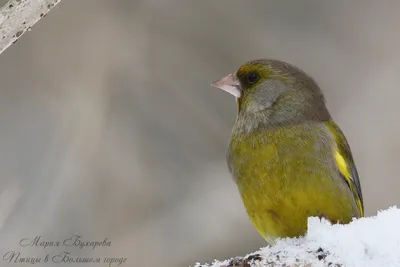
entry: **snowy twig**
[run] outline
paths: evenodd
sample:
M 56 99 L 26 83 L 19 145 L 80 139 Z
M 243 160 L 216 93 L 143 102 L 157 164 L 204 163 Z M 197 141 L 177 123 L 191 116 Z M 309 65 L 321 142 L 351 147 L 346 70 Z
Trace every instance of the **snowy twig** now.
M 29 31 L 31 27 L 48 13 L 54 6 L 58 4 L 62 0 L 9 0 L 0 10 L 0 54 L 12 44 L 16 42 L 27 30 Z
M 306 258 L 299 259 L 291 255 L 291 259 L 286 256 L 291 254 L 290 249 L 294 249 L 288 245 L 288 248 L 281 248 L 278 250 L 270 250 L 269 248 L 265 248 L 244 257 L 236 257 L 232 259 L 221 262 L 216 262 L 212 265 L 206 264 L 198 264 L 194 267 L 273 267 L 277 266 L 292 267 L 309 267 L 318 266 L 339 267 L 343 267 L 343 265 L 339 263 L 326 260 L 327 256 L 331 254 L 321 248 L 313 250 L 309 250 L 299 245 L 298 250 L 303 251 L 304 254 L 307 255 Z
M 289 267 L 293 266 L 298 267 L 305 266 L 309 267 L 320 266 L 324 266 L 335 267 L 339 266 L 354 267 L 378 267 L 387 266 L 400 267 L 400 209 L 393 207 L 384 211 L 378 212 L 377 216 L 358 219 L 346 225 L 337 224 L 333 226 L 327 221 L 316 218 L 310 218 L 308 221 L 308 233 L 303 237 L 291 239 L 281 239 L 273 246 L 263 248 L 256 252 L 243 257 L 237 257 L 233 259 L 220 262 L 216 261 L 211 264 L 196 264 L 195 267 L 258 267 L 281 266 Z

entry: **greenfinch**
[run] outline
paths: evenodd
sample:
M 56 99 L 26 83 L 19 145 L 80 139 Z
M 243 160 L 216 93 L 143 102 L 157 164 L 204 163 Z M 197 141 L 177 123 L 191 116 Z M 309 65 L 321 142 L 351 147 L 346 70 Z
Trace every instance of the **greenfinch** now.
M 343 133 L 333 120 L 326 106 L 324 95 L 315 81 L 300 69 L 292 65 L 278 60 L 264 59 L 247 62 L 235 72 L 211 84 L 228 92 L 236 98 L 238 113 L 232 132 L 227 155 L 227 165 L 238 188 L 248 215 L 257 230 L 268 243 L 273 244 L 278 238 L 303 236 L 307 231 L 308 218 L 313 216 L 327 219 L 333 223 L 349 223 L 352 219 L 364 216 L 363 198 L 359 178 L 350 148 Z

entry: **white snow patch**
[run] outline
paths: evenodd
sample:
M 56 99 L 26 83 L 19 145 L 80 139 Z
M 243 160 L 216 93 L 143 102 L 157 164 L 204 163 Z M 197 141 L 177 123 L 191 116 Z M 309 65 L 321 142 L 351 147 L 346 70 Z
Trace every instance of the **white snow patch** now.
M 331 225 L 328 221 L 317 218 L 309 218 L 308 223 L 308 233 L 303 237 L 290 239 L 290 238 L 278 240 L 275 246 L 262 248 L 260 250 L 248 255 L 243 258 L 236 258 L 236 260 L 249 262 L 251 266 L 273 266 L 267 263 L 274 263 L 274 266 L 306 266 L 335 266 L 335 264 L 348 267 L 400 267 L 400 209 L 393 207 L 387 210 L 378 212 L 377 216 L 365 218 L 357 219 L 347 225 Z M 202 265 L 198 263 L 194 266 L 209 266 L 216 267 L 229 266 L 230 260 L 226 260 L 222 262 L 216 261 L 210 265 Z

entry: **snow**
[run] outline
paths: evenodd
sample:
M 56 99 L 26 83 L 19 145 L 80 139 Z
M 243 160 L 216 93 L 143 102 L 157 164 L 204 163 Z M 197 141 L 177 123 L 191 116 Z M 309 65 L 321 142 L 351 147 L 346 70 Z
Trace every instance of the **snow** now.
M 304 237 L 289 239 L 280 239 L 274 246 L 263 248 L 242 258 L 238 258 L 227 260 L 221 262 L 217 261 L 210 265 L 195 264 L 196 267 L 205 266 L 219 267 L 226 266 L 283 266 L 323 266 L 374 267 L 391 267 L 400 266 L 400 209 L 393 207 L 386 210 L 378 212 L 377 216 L 358 219 L 356 219 L 347 225 L 336 224 L 332 226 L 328 221 L 317 218 L 309 218 L 308 223 L 308 232 Z

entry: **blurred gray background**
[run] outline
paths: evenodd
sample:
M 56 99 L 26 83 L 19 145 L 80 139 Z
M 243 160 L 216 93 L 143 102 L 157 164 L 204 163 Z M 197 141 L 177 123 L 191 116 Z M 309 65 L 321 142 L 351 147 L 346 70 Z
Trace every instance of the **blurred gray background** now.
M 236 106 L 232 96 L 209 86 L 211 82 L 235 70 L 245 61 L 266 57 L 288 61 L 302 68 L 317 80 L 325 92 L 331 112 L 344 131 L 351 145 L 362 182 L 367 215 L 375 215 L 377 210 L 400 204 L 399 186 L 400 136 L 399 106 L 400 92 L 400 30 L 400 2 L 396 0 L 376 1 L 291 1 L 285 0 L 261 1 L 107 0 L 65 0 L 16 43 L 0 56 L 0 256 L 10 250 L 20 251 L 23 256 L 36 256 L 60 252 L 64 248 L 19 247 L 19 240 L 41 235 L 45 241 L 56 241 L 77 233 L 87 240 L 111 239 L 113 245 L 108 248 L 70 250 L 73 254 L 87 257 L 91 255 L 128 257 L 127 266 L 146 266 L 180 267 L 246 254 L 265 245 L 248 220 L 238 194 L 225 166 L 225 152 L 236 113 Z M 1 261 L 0 266 L 8 266 L 7 262 Z

